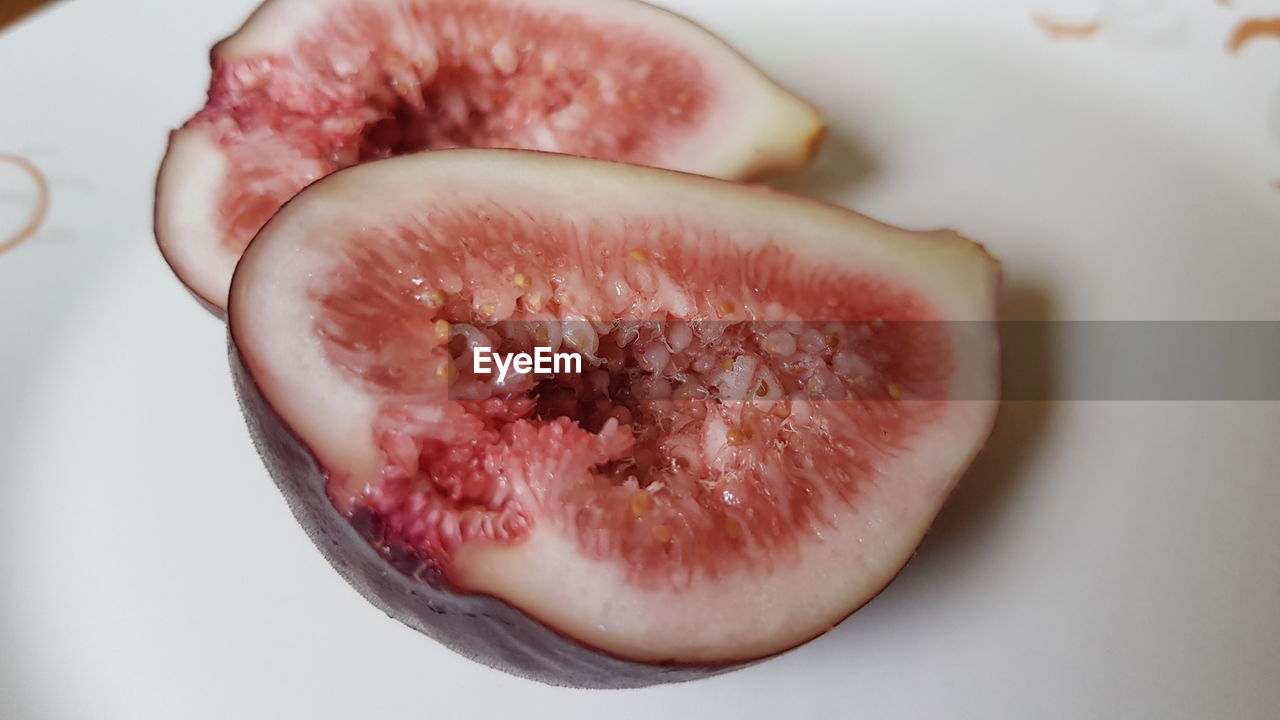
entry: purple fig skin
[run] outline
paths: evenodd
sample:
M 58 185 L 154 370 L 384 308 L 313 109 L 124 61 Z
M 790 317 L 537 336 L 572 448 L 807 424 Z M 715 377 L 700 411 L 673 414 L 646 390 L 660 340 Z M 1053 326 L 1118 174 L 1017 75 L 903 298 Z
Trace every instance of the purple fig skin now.
M 396 547 L 375 551 L 372 527 L 361 528 L 334 508 L 325 491 L 327 476 L 309 449 L 266 400 L 247 368 L 229 331 L 228 350 L 235 391 L 254 445 L 298 523 L 329 563 L 363 597 L 392 618 L 424 634 L 464 657 L 503 672 L 554 686 L 590 689 L 624 689 L 690 681 L 744 668 L 799 648 L 822 634 L 773 655 L 724 664 L 643 663 L 618 658 L 559 633 L 515 607 L 492 596 L 454 591 L 440 574 L 424 567 L 410 552 Z M 910 565 L 909 559 L 879 590 L 845 617 L 850 617 L 880 595 Z
M 902 567 L 889 578 L 878 572 L 861 594 L 862 601 L 841 618 L 823 616 L 820 627 L 809 626 L 786 641 L 787 646 L 765 656 L 707 652 L 714 662 L 692 663 L 636 661 L 625 657 L 626 645 L 616 654 L 585 643 L 496 596 L 458 591 L 442 574 L 418 562 L 410 549 L 385 547 L 372 517 L 358 513 L 353 519 L 335 508 L 327 494 L 328 476 L 315 454 L 327 448 L 309 446 L 273 406 L 249 369 L 264 366 L 262 354 L 282 340 L 297 341 L 308 328 L 267 327 L 253 315 L 283 300 L 280 295 L 231 293 L 228 349 L 235 389 L 255 445 L 298 522 L 329 562 L 360 594 L 391 617 L 431 637 L 456 652 L 489 667 L 548 684 L 587 688 L 630 688 L 697 679 L 738 669 L 795 648 L 830 630 L 889 586 Z M 455 151 L 454 155 L 431 153 L 433 164 L 468 160 L 455 169 L 465 180 L 470 172 L 489 173 L 488 163 L 518 165 L 571 164 L 593 165 L 605 181 L 615 174 L 657 184 L 659 171 L 538 154 L 495 151 Z M 916 545 L 994 427 L 994 407 L 980 437 L 937 484 L 944 491 L 930 499 L 930 515 L 921 517 L 901 549 Z M 966 249 L 969 269 L 981 279 L 979 301 L 999 296 L 998 266 L 979 247 Z M 259 234 L 236 275 L 247 283 L 267 283 L 252 263 L 287 262 L 289 258 L 254 255 L 254 248 L 272 249 L 273 238 Z M 290 201 L 272 223 L 287 222 L 299 205 L 325 200 L 323 195 L 304 193 Z M 806 208 L 840 229 L 852 219 L 811 202 Z M 368 167 L 345 171 L 320 182 L 336 185 L 377 171 Z M 382 166 L 413 179 L 412 159 L 399 159 Z M 275 363 L 265 370 L 285 379 L 293 370 L 278 351 Z M 712 182 L 667 173 L 663 177 L 672 184 Z M 282 405 L 292 401 L 275 386 L 265 385 Z M 576 608 L 589 611 L 591 597 L 574 598 Z M 735 616 L 748 631 L 757 617 Z M 239 308 L 238 302 L 264 303 L 259 307 Z M 960 241 L 952 232 L 935 240 Z M 892 244 L 878 235 L 866 242 Z M 875 233 L 888 232 L 880 225 L 867 225 Z M 724 183 L 714 186 L 724 193 L 734 186 Z M 331 407 L 332 413 L 343 413 L 341 402 Z M 768 195 L 751 198 L 779 202 Z M 356 427 L 354 433 L 373 431 Z M 295 417 L 297 424 L 310 419 Z
M 456 652 L 486 666 L 551 685 L 584 688 L 632 688 L 693 680 L 744 667 L 751 662 L 717 665 L 650 664 L 624 660 L 574 641 L 495 597 L 455 592 L 438 573 L 423 569 L 418 563 L 395 562 L 396 552 L 379 553 L 353 523 L 334 508 L 325 492 L 326 474 L 305 445 L 270 406 L 246 368 L 232 337 L 229 342 L 229 356 L 235 387 L 253 441 L 294 516 L 333 568 L 361 595 L 392 618 L 428 636 Z

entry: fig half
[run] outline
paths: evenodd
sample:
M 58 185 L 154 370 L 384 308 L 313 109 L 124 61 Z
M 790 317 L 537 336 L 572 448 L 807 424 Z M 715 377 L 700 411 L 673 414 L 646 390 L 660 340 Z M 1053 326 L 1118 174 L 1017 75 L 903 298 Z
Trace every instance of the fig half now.
M 299 520 L 337 570 L 390 615 L 487 664 L 545 681 L 585 686 L 629 686 L 700 676 L 780 653 L 828 630 L 879 592 L 902 567 L 993 425 L 998 393 L 997 264 L 981 247 L 951 232 L 915 233 L 890 228 L 849 211 L 761 188 L 649 168 L 523 151 L 458 150 L 394 158 L 341 171 L 304 190 L 267 224 L 245 253 L 232 283 L 228 319 L 238 386 L 256 442 Z M 581 367 L 521 366 L 511 358 L 543 349 L 581 360 Z
M 182 282 L 211 308 L 221 313 L 234 265 L 252 236 L 285 201 L 310 182 L 345 166 L 415 151 L 472 147 L 534 149 L 654 166 L 733 179 L 795 169 L 809 162 L 824 130 L 816 110 L 776 85 L 720 40 L 678 15 L 632 0 L 267 0 L 240 30 L 214 47 L 208 104 L 172 136 L 158 180 L 155 233 L 164 256 Z

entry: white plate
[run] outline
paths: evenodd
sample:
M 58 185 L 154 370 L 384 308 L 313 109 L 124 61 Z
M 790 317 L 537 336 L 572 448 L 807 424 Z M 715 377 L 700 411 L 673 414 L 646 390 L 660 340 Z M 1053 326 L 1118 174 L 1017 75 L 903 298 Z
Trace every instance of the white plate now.
M 476 666 L 386 618 L 346 586 L 305 539 L 257 460 L 232 397 L 220 324 L 197 307 L 168 274 L 150 238 L 152 182 L 168 130 L 203 101 L 209 44 L 235 27 L 254 2 L 97 1 L 60 4 L 0 34 L 0 149 L 27 154 L 51 175 L 55 206 L 41 234 L 0 259 L 0 583 L 0 718 L 95 718 L 678 717 L 1264 718 L 1280 706 L 1280 403 L 1067 402 L 1011 404 L 995 437 L 909 568 L 878 600 L 829 635 L 777 660 L 709 681 L 631 692 L 584 692 L 544 687 Z M 1050 41 L 1030 18 L 1039 5 L 1011 0 L 796 1 L 686 0 L 670 3 L 720 32 L 826 111 L 835 132 L 821 164 L 799 187 L 907 226 L 953 226 L 988 243 L 1007 265 L 1010 316 L 1037 319 L 1280 319 L 1280 100 L 1280 42 L 1260 40 L 1233 57 L 1223 47 L 1237 20 L 1275 3 L 1236 1 L 1234 9 L 1203 0 L 1106 1 L 1104 30 L 1094 38 Z M 0 174 L 0 221 L 12 218 L 17 176 Z M 1050 8 L 1065 20 L 1087 20 L 1099 2 L 1063 3 Z

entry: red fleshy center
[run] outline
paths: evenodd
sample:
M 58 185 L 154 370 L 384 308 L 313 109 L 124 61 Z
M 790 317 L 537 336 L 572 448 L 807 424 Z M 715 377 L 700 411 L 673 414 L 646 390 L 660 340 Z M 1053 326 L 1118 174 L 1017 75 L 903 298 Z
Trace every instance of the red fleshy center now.
M 191 122 L 211 129 L 230 160 L 220 198 L 221 235 L 229 248 L 239 251 L 282 204 L 309 183 L 339 169 L 370 160 L 424 150 L 470 147 L 534 149 L 641 164 L 660 164 L 658 139 L 673 146 L 703 119 L 713 92 L 698 61 L 675 45 L 635 29 L 521 3 L 402 0 L 398 3 L 358 4 L 336 9 L 313 29 L 304 31 L 290 52 L 226 61 L 216 55 L 207 106 Z
M 621 559 L 636 584 L 681 585 L 749 563 L 783 563 L 797 544 L 830 526 L 833 508 L 855 506 L 863 489 L 884 479 L 880 471 L 941 413 L 954 358 L 948 333 L 919 296 L 869 275 L 803 263 L 776 243 L 745 251 L 711 230 L 653 218 L 624 218 L 587 228 L 522 207 L 432 208 L 400 227 L 353 240 L 341 268 L 315 288 L 322 312 L 316 324 L 332 363 L 359 378 L 383 403 L 373 434 L 386 459 L 381 478 L 333 479 L 329 491 L 339 505 L 369 508 L 382 519 L 385 543 L 414 549 L 425 561 L 443 568 L 464 542 L 517 542 L 536 523 L 547 522 L 574 537 L 588 556 Z M 498 383 L 497 375 L 472 372 L 475 348 L 488 347 L 500 353 L 529 352 L 538 345 L 581 352 L 584 372 L 529 373 Z

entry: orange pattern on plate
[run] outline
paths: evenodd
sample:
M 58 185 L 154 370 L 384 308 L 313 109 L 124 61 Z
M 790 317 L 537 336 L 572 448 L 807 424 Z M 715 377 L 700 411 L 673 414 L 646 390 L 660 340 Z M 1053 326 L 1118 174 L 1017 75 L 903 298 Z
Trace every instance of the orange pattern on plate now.
M 25 158 L 17 155 L 0 154 L 0 162 L 15 165 L 31 176 L 36 186 L 37 192 L 36 206 L 29 220 L 14 236 L 0 241 L 0 254 L 11 249 L 37 233 L 48 213 L 50 194 L 47 179 L 35 165 Z

